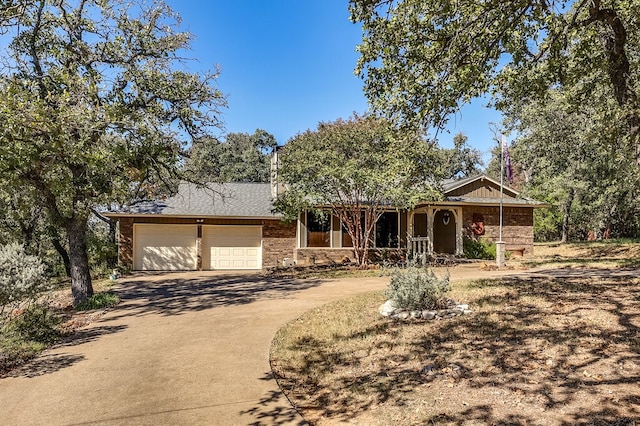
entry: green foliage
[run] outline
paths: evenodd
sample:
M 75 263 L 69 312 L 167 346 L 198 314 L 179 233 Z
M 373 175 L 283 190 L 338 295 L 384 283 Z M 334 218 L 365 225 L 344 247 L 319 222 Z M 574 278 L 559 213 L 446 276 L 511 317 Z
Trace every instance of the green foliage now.
M 468 138 L 464 134 L 460 133 L 453 137 L 454 147 L 450 149 L 443 149 L 444 161 L 445 178 L 461 178 L 473 176 L 480 173 L 480 166 L 482 163 L 481 154 L 479 150 L 470 147 L 467 142 Z
M 537 240 L 584 238 L 589 232 L 603 233 L 606 229 L 616 236 L 633 236 L 634 228 L 627 225 L 636 223 L 640 209 L 640 174 L 635 166 L 633 149 L 624 140 L 622 112 L 601 90 L 592 90 L 591 98 L 583 99 L 581 85 L 569 88 L 558 88 L 550 92 L 545 100 L 539 102 L 513 103 L 508 116 L 510 121 L 519 134 L 511 150 L 512 159 L 519 164 L 528 178 L 523 188 L 523 195 L 549 202 L 554 208 L 536 212 L 535 222 L 535 236 Z M 581 107 L 577 110 L 574 105 L 574 98 L 581 99 Z
M 60 327 L 61 318 L 49 311 L 48 307 L 42 304 L 32 304 L 10 320 L 0 325 L 0 372 L 13 368 L 35 357 L 50 345 L 60 340 L 64 334 Z
M 469 259 L 481 259 L 492 260 L 496 259 L 496 244 L 491 242 L 480 239 L 465 238 L 463 240 L 463 248 L 464 256 Z
M 390 282 L 385 294 L 399 309 L 414 310 L 434 309 L 445 308 L 447 300 L 445 296 L 450 289 L 449 274 L 439 279 L 432 270 L 413 266 L 410 266 L 404 269 L 397 268 L 392 272 Z
M 179 176 L 184 147 L 190 139 L 200 139 L 210 135 L 212 129 L 220 125 L 219 114 L 226 101 L 216 86 L 217 71 L 199 74 L 187 72 L 183 55 L 190 48 L 191 34 L 179 30 L 180 17 L 160 0 L 151 3 L 120 0 L 80 2 L 65 1 L 21 2 L 20 13 L 4 18 L 2 56 L 5 60 L 0 76 L 0 182 L 37 194 L 34 204 L 51 225 L 64 230 L 68 238 L 74 301 L 79 302 L 92 295 L 89 263 L 86 251 L 86 232 L 88 219 L 94 207 L 144 198 L 166 191 Z
M 115 293 L 109 292 L 102 292 L 95 294 L 90 298 L 86 301 L 76 306 L 75 309 L 78 311 L 82 311 L 105 308 L 115 306 L 120 303 L 120 299 Z
M 635 157 L 640 157 L 640 103 L 637 91 L 638 50 L 640 46 L 638 14 L 640 5 L 634 1 L 600 2 L 583 1 L 567 2 L 555 0 L 546 2 L 509 0 L 497 2 L 400 0 L 350 0 L 351 19 L 362 24 L 363 39 L 358 48 L 360 56 L 355 72 L 365 81 L 365 92 L 373 108 L 398 124 L 424 128 L 444 128 L 450 116 L 473 98 L 491 94 L 497 108 L 506 112 L 514 100 L 525 102 L 544 97 L 549 89 L 560 86 L 582 85 L 584 98 L 592 97 L 594 87 L 606 86 L 608 98 L 624 110 L 625 131 L 636 148 Z M 576 111 L 582 107 L 580 99 L 571 101 Z
M 26 341 L 47 345 L 52 343 L 59 339 L 62 335 L 60 328 L 61 320 L 57 315 L 51 313 L 48 306 L 41 304 L 33 304 L 5 325 L 5 333 L 10 336 L 15 340 Z
M 540 242 L 557 241 L 561 239 L 562 214 L 558 208 L 554 206 L 546 209 L 538 209 L 534 210 L 534 240 Z
M 89 231 L 87 237 L 87 247 L 90 265 L 93 276 L 106 277 L 114 268 L 118 264 L 113 260 L 117 258 L 117 244 L 113 241 L 108 228 L 102 221 L 90 223 Z
M 3 246 L 0 246 L 0 316 L 4 313 L 10 314 L 12 309 L 16 307 L 21 303 L 25 302 L 29 303 L 36 299 L 41 293 L 51 288 L 51 285 L 45 273 L 45 265 L 38 257 L 26 254 L 22 245 L 15 243 Z
M 271 154 L 277 145 L 275 138 L 264 130 L 258 129 L 252 135 L 245 133 L 231 133 L 226 136 L 226 140 L 222 142 L 212 138 L 206 138 L 194 141 L 189 151 L 189 157 L 185 165 L 188 176 L 193 180 L 204 183 L 215 182 L 269 182 L 271 169 L 270 164 Z

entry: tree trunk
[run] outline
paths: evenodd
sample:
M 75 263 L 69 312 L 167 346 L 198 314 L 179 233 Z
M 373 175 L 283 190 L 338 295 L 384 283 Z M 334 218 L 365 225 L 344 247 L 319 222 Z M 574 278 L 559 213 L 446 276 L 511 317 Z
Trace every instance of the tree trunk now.
M 564 205 L 563 212 L 562 228 L 561 230 L 562 234 L 561 239 L 561 243 L 568 243 L 569 224 L 570 214 L 572 204 L 575 196 L 575 192 L 574 188 L 570 188 L 567 200 Z
M 87 252 L 86 236 L 87 228 L 87 219 L 72 218 L 67 224 L 66 228 L 69 241 L 69 253 L 72 287 L 72 292 L 75 306 L 85 301 L 93 295 L 93 291 Z
M 65 270 L 67 277 L 71 277 L 71 269 L 69 255 L 67 251 L 57 237 L 52 238 L 52 243 L 55 249 L 58 253 L 62 259 Z

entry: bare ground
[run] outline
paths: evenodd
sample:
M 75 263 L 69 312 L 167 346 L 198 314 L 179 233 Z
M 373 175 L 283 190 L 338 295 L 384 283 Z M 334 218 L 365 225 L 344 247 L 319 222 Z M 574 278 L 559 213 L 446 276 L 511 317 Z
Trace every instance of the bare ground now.
M 640 417 L 640 269 L 618 266 L 591 266 L 583 262 L 578 266 L 564 267 L 533 273 L 527 278 L 509 276 L 496 280 L 454 282 L 453 299 L 472 305 L 473 314 L 448 320 L 405 324 L 379 317 L 377 307 L 385 300 L 381 294 L 372 294 L 329 305 L 309 313 L 281 329 L 272 345 L 272 368 L 284 392 L 306 420 L 313 424 L 445 424 L 468 425 L 501 424 L 546 425 L 636 425 Z M 622 259 L 633 258 L 637 245 L 622 252 L 614 247 Z M 577 257 L 570 252 L 558 256 Z M 584 245 L 578 250 L 594 250 Z

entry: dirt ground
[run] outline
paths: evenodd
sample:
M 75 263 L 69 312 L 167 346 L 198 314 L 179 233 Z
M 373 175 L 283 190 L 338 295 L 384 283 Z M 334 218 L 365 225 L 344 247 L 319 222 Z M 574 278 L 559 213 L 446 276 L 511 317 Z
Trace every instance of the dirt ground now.
M 598 259 L 629 259 L 640 253 L 637 245 L 622 249 L 608 245 L 603 250 L 584 245 L 576 247 L 561 246 L 563 253 L 550 246 L 536 252 L 539 257 L 583 259 L 579 265 L 548 267 L 531 271 L 528 277 L 507 276 L 497 280 L 464 281 L 453 284 L 452 298 L 471 306 L 473 313 L 448 320 L 407 323 L 396 322 L 379 316 L 376 309 L 384 300 L 383 294 L 373 294 L 326 306 L 314 311 L 287 325 L 276 337 L 272 351 L 272 366 L 283 390 L 305 419 L 316 425 L 349 424 L 444 424 L 467 425 L 504 424 L 531 425 L 636 425 L 640 420 L 640 270 L 624 266 L 596 264 Z

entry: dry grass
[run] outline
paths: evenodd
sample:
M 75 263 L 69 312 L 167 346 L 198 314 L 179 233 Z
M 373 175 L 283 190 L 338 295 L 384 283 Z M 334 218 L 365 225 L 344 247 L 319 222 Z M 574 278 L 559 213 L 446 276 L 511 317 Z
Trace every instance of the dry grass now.
M 640 268 L 640 243 L 633 243 L 617 244 L 611 241 L 605 241 L 603 242 L 583 242 L 566 244 L 552 243 L 544 243 L 536 244 L 534 251 L 535 257 L 532 259 L 524 259 L 525 263 L 531 266 L 558 264 L 582 264 L 610 266 L 628 266 Z
M 308 313 L 280 330 L 272 345 L 272 368 L 283 390 L 304 417 L 312 424 L 432 424 L 633 425 L 640 416 L 640 281 L 637 270 L 620 277 L 603 268 L 584 269 L 584 274 L 571 268 L 558 271 L 557 277 L 515 278 L 453 283 L 453 299 L 472 305 L 473 314 L 449 320 L 407 324 L 394 322 L 378 315 L 377 308 L 383 301 L 383 294 L 370 294 L 326 306 Z

